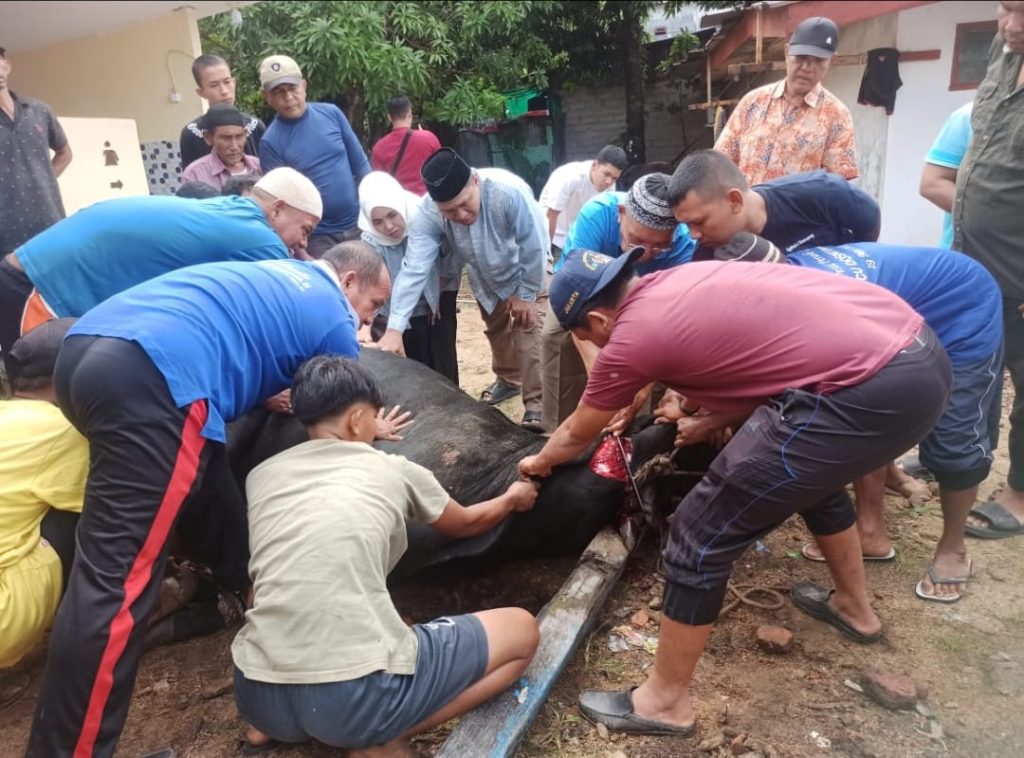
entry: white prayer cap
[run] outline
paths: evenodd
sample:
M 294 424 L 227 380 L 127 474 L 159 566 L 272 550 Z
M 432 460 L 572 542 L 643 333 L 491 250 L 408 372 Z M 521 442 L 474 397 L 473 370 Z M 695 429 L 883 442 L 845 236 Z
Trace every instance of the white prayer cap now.
M 318 190 L 312 181 L 296 170 L 288 167 L 280 167 L 270 171 L 256 183 L 255 187 L 269 194 L 296 209 L 314 216 L 318 219 L 322 219 L 323 209 L 322 199 Z

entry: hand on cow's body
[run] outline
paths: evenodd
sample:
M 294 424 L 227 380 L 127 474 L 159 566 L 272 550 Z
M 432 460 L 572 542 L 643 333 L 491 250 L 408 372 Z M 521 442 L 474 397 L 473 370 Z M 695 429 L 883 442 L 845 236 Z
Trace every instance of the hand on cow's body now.
M 374 439 L 388 441 L 400 441 L 404 438 L 397 434 L 414 422 L 411 411 L 399 412 L 401 407 L 397 405 L 385 414 L 385 408 L 379 409 L 376 419 L 377 430 Z
M 531 510 L 536 502 L 539 492 L 539 484 L 533 481 L 520 481 L 512 482 L 505 495 L 509 500 L 511 511 L 522 512 Z
M 689 404 L 685 397 L 672 390 L 668 389 L 657 407 L 654 411 L 655 423 L 675 423 L 682 418 L 693 415 L 700 409 L 696 406 Z
M 510 316 L 513 321 L 513 326 L 521 329 L 528 330 L 533 326 L 535 319 L 535 303 L 523 300 L 515 296 L 509 299 L 508 304 Z
M 573 459 L 585 451 L 612 419 L 616 411 L 607 411 L 595 408 L 581 401 L 574 412 L 555 430 L 540 452 L 535 455 L 524 457 L 519 464 L 519 474 L 526 478 L 534 477 L 545 478 L 551 475 L 552 469 Z
M 520 475 L 527 478 L 547 478 L 551 473 L 551 467 L 543 464 L 540 454 L 525 457 L 521 460 L 518 467 Z
M 399 330 L 389 328 L 377 343 L 377 347 L 383 351 L 394 353 L 405 356 L 402 334 Z
M 373 347 L 377 347 L 372 337 L 372 330 L 370 325 L 362 325 L 357 332 L 357 340 L 361 346 Z
M 267 399 L 264 403 L 264 407 L 272 413 L 283 415 L 291 415 L 292 409 L 290 394 L 290 389 L 286 389 L 281 392 Z
M 677 433 L 675 441 L 675 447 L 681 447 L 706 442 L 718 448 L 724 447 L 732 436 L 732 417 L 724 414 L 703 412 L 693 416 L 684 416 L 677 421 Z

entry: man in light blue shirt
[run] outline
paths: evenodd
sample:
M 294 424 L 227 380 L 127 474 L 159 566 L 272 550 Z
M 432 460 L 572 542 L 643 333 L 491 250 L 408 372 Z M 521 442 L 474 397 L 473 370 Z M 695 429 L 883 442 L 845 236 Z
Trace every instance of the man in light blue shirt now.
M 497 380 L 480 395 L 483 401 L 493 405 L 521 392 L 525 410 L 522 425 L 534 431 L 541 431 L 540 337 L 547 297 L 545 281 L 549 242 L 545 221 L 528 185 L 514 174 L 497 168 L 471 169 L 454 150 L 443 148 L 425 162 L 421 172 L 429 193 L 411 226 L 403 267 L 394 284 L 387 331 L 378 344 L 383 349 L 402 354 L 402 335 L 426 284 L 429 275 L 442 250 L 442 244 L 467 266 L 470 284 L 478 304 L 492 352 L 492 366 Z
M 969 102 L 950 114 L 927 154 L 920 184 L 920 194 L 925 198 L 944 211 L 942 234 L 939 243 L 939 247 L 950 249 L 953 243 L 953 225 L 951 213 L 955 195 L 957 172 L 970 144 L 972 136 L 971 117 L 973 102 Z
M 582 207 L 566 237 L 562 255 L 555 266 L 556 273 L 567 258 L 579 251 L 588 250 L 616 257 L 637 247 L 644 248 L 644 253 L 634 267 L 638 275 L 645 275 L 690 261 L 697 243 L 691 238 L 686 225 L 678 223 L 668 202 L 669 176 L 656 173 L 640 177 L 628 192 L 607 191 L 589 200 Z M 589 366 L 598 350 L 592 344 L 574 340 L 571 333 L 562 328 L 553 313 L 548 313 L 541 338 L 543 397 L 543 422 L 546 430 L 554 430 L 575 410 L 586 386 Z

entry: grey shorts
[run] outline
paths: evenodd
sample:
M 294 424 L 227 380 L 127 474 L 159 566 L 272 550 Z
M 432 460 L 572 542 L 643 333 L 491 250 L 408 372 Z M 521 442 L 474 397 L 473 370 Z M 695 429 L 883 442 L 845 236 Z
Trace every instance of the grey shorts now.
M 473 614 L 442 618 L 412 627 L 419 639 L 415 674 L 403 675 L 379 671 L 351 681 L 315 684 L 280 684 L 249 680 L 237 669 L 235 675 L 235 696 L 239 710 L 246 721 L 277 741 L 295 743 L 314 739 L 331 746 L 354 749 L 380 745 L 398 737 L 445 706 L 485 674 L 489 653 L 487 638 L 482 623 Z
M 949 402 L 933 430 L 920 444 L 920 460 L 935 476 L 940 485 L 955 490 L 969 489 L 985 480 L 990 472 L 994 448 L 998 446 L 999 422 L 1001 409 L 1003 350 L 1001 345 L 992 355 L 978 362 L 953 367 L 953 378 Z

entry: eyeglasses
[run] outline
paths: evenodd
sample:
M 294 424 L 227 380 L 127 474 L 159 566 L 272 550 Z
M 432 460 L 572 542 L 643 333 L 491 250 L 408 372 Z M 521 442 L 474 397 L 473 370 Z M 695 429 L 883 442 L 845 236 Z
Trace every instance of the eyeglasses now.
M 621 239 L 622 245 L 627 252 L 636 248 L 640 248 L 644 251 L 644 255 L 650 254 L 653 257 L 667 252 L 671 250 L 673 246 L 671 244 L 667 245 L 655 246 L 637 242 L 630 239 L 621 234 Z

